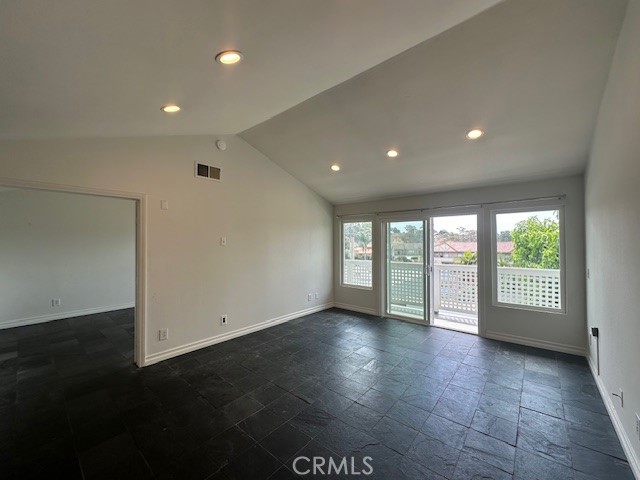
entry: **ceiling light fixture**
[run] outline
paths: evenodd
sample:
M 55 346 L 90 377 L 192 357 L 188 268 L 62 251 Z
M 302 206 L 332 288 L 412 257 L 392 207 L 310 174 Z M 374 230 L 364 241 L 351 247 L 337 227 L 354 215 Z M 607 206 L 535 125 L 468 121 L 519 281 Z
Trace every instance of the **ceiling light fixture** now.
M 482 130 L 478 129 L 471 129 L 466 135 L 467 138 L 471 140 L 475 140 L 483 136 L 484 132 Z
M 387 151 L 386 155 L 390 158 L 396 158 L 399 154 L 399 152 L 398 151 L 394 149 L 391 149 Z
M 216 61 L 222 64 L 228 65 L 237 63 L 241 61 L 243 57 L 242 53 L 238 51 L 234 50 L 228 50 L 219 53 L 215 56 Z
M 340 171 L 340 167 L 341 168 L 338 164 L 334 164 L 330 166 L 331 170 L 335 172 Z
M 174 104 L 168 104 L 161 107 L 161 110 L 166 113 L 176 113 L 180 111 L 181 109 L 180 107 Z

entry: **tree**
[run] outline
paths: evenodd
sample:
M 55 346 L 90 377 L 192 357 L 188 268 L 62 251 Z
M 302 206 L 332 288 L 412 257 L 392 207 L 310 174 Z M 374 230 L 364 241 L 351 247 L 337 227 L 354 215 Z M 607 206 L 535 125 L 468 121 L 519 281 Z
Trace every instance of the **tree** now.
M 458 232 L 455 234 L 453 234 L 453 240 L 463 242 L 472 242 L 477 241 L 477 230 L 470 230 L 463 227 L 457 227 Z
M 368 255 L 367 250 L 368 245 L 371 244 L 372 238 L 372 233 L 371 222 L 350 222 L 344 224 L 344 246 L 345 258 L 350 259 L 356 259 L 355 248 L 361 245 L 364 259 L 370 259 L 370 255 Z
M 559 225 L 558 221 L 550 219 L 546 219 L 542 221 L 533 215 L 527 219 L 517 223 L 512 232 L 512 236 L 514 244 L 514 250 L 512 256 L 513 265 L 517 267 L 532 268 L 559 269 Z
M 441 230 L 435 233 L 435 237 L 437 238 L 441 238 L 445 240 L 447 240 L 451 238 L 451 233 L 444 229 Z
M 355 236 L 355 240 L 362 248 L 363 255 L 365 260 L 370 259 L 367 250 L 368 246 L 372 240 L 371 235 L 371 231 L 367 231 L 361 230 Z
M 421 243 L 423 238 L 423 229 L 419 228 L 414 225 L 409 224 L 405 226 L 405 231 L 402 237 L 404 243 Z
M 512 237 L 511 232 L 507 230 L 499 233 L 497 237 L 497 240 L 501 242 L 508 242 L 513 240 Z

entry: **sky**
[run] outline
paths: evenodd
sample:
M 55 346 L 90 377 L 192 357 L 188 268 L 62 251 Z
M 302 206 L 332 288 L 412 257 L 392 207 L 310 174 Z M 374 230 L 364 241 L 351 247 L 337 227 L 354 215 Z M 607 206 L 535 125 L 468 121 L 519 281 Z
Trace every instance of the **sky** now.
M 537 216 L 540 220 L 549 219 L 555 219 L 555 210 L 532 212 L 530 211 L 498 214 L 496 220 L 497 231 L 513 230 L 515 224 L 532 216 Z M 435 231 L 445 230 L 451 232 L 457 232 L 459 226 L 469 230 L 477 230 L 476 215 L 455 215 L 457 216 L 435 217 L 433 219 Z M 421 221 L 415 222 L 392 222 L 394 227 L 398 227 L 401 231 L 408 225 L 414 225 L 421 230 Z
M 513 230 L 515 224 L 532 216 L 536 216 L 541 221 L 548 219 L 552 220 L 556 219 L 556 214 L 557 210 L 549 210 L 545 211 L 531 212 L 532 211 L 524 212 L 519 212 L 500 214 L 496 215 L 496 232 L 509 231 Z

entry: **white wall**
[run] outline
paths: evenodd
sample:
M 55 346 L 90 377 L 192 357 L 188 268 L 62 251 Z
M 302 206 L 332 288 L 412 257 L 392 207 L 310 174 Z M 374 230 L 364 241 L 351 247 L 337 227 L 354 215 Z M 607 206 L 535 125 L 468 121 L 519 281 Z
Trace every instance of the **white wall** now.
M 31 190 L 15 189 L 0 192 L 0 328 L 123 308 L 133 307 L 135 299 L 135 201 L 129 200 Z M 61 298 L 61 306 L 52 307 L 52 298 Z
M 530 198 L 566 194 L 564 203 L 565 232 L 566 313 L 549 313 L 497 306 L 492 306 L 491 271 L 491 210 L 498 206 L 486 206 L 480 210 L 479 251 L 481 255 L 479 266 L 480 288 L 480 306 L 484 311 L 481 334 L 495 338 L 578 354 L 584 354 L 585 339 L 584 222 L 584 206 L 583 177 L 579 175 L 548 180 L 504 185 L 494 187 L 463 190 L 400 198 L 389 200 L 337 206 L 335 210 L 336 215 L 347 215 L 387 211 L 403 210 L 518 200 Z M 334 267 L 335 273 L 334 284 L 336 305 L 382 315 L 380 267 L 381 256 L 374 253 L 374 287 L 371 291 L 340 286 L 340 260 L 337 252 Z M 374 249 L 379 253 L 382 240 L 382 230 L 379 217 L 374 217 L 378 226 L 374 226 Z M 340 253 L 339 222 L 336 218 L 335 223 L 334 249 Z M 447 209 L 439 211 L 440 215 L 446 213 Z
M 332 207 L 237 136 L 225 137 L 229 148 L 223 153 L 214 147 L 216 137 L 204 136 L 12 141 L 0 143 L 0 177 L 147 194 L 147 328 L 146 339 L 147 361 L 151 362 L 214 341 L 216 336 L 332 303 Z M 222 182 L 194 178 L 194 161 L 213 164 L 222 168 Z M 159 328 L 169 328 L 169 340 L 158 342 Z M 229 315 L 229 325 L 221 327 L 219 317 L 222 313 Z M 319 292 L 319 298 L 307 301 L 308 292 Z M 161 210 L 161 200 L 169 201 L 169 210 Z M 221 236 L 227 236 L 227 247 L 219 246 Z
M 638 301 L 640 290 L 640 140 L 640 0 L 630 0 L 601 106 L 585 183 L 586 211 L 587 265 L 590 271 L 587 289 L 588 327 L 598 327 L 600 331 L 600 382 L 606 402 L 613 408 L 612 417 L 624 431 L 627 452 L 636 474 L 640 479 L 640 443 L 635 428 L 634 413 L 640 413 L 640 376 L 637 371 L 640 364 L 640 305 Z M 624 409 L 617 400 L 611 403 L 611 392 L 617 392 L 619 387 L 624 390 Z M 592 361 L 596 360 L 595 341 L 589 350 Z

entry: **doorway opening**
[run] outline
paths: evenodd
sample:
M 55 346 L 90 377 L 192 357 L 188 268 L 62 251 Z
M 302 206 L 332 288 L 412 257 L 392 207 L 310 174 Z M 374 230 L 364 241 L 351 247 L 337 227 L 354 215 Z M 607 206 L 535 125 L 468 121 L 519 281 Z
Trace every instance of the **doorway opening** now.
M 88 352 L 105 358 L 96 362 L 116 360 L 122 355 L 122 364 L 145 366 L 144 330 L 146 310 L 146 196 L 142 194 L 0 178 L 0 194 L 7 195 L 3 201 L 28 208 L 33 221 L 17 218 L 13 209 L 15 228 L 9 228 L 3 238 L 4 242 L 13 242 L 14 250 L 24 257 L 24 262 L 3 263 L 3 275 L 7 276 L 4 292 L 11 299 L 1 302 L 4 306 L 0 314 L 0 331 L 23 326 L 36 333 L 44 330 L 47 324 L 71 322 L 68 335 L 59 327 L 55 337 L 67 337 L 64 344 L 56 345 L 57 354 L 68 348 L 75 354 Z M 84 350 L 72 337 L 71 330 L 86 340 L 96 340 Z M 100 323 L 104 332 L 92 334 L 89 329 L 96 327 L 91 318 Z M 98 205 L 107 206 L 107 216 L 100 214 Z M 125 240 L 108 246 L 113 236 Z M 93 220 L 87 208 L 99 213 Z M 40 274 L 48 264 L 48 277 Z M 98 288 L 84 288 L 102 281 Z M 106 346 L 99 343 L 105 338 L 111 343 Z M 40 335 L 41 339 L 54 341 L 47 335 Z M 37 254 L 32 259 L 27 249 Z
M 478 257 L 477 214 L 470 215 L 436 216 L 430 218 L 430 280 L 430 291 L 432 300 L 432 308 L 430 309 L 431 323 L 436 326 L 478 335 Z
M 435 215 L 420 219 L 399 219 L 386 222 L 386 315 L 478 335 L 478 214 Z

